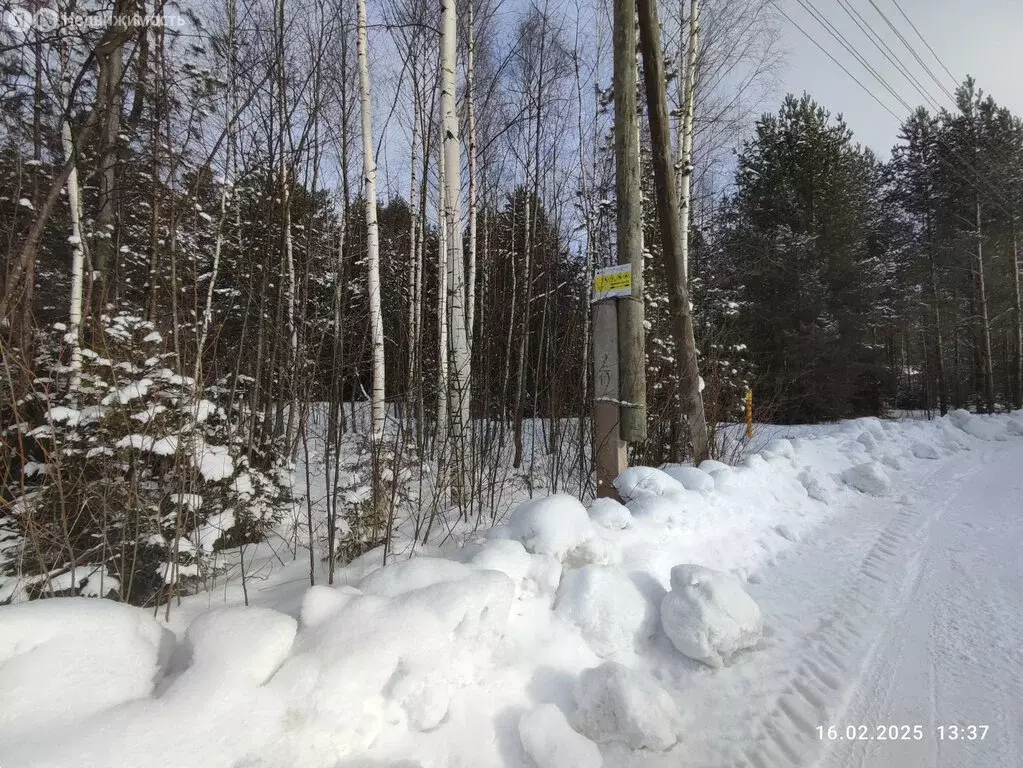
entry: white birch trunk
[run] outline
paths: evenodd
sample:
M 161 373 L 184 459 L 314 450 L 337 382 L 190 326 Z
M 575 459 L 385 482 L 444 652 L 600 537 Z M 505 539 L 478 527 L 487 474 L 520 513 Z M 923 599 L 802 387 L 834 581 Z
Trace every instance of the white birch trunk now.
M 448 269 L 447 222 L 444 213 L 445 165 L 443 161 L 438 164 L 439 184 L 437 207 L 438 219 L 438 297 L 437 302 L 438 344 L 437 417 L 437 433 L 436 442 L 440 463 L 440 480 L 443 487 L 445 480 L 445 460 L 448 431 L 448 343 L 448 296 L 449 288 Z
M 81 205 L 77 164 L 73 162 L 67 182 L 67 188 L 71 219 L 72 264 L 71 269 L 71 293 L 69 309 L 69 319 L 68 340 L 71 346 L 70 364 L 71 372 L 70 388 L 74 390 L 80 386 L 82 365 L 81 332 L 83 309 L 84 260 L 84 242 L 82 238 L 81 219 Z M 66 157 L 72 157 L 74 150 L 70 123 L 66 118 L 62 125 L 62 144 Z M 69 112 L 67 103 L 65 105 L 65 115 Z
M 442 6 L 442 79 L 441 106 L 443 119 L 444 183 L 442 187 L 447 233 L 447 258 L 450 277 L 448 311 L 450 342 L 450 362 L 451 421 L 453 445 L 459 456 L 464 456 L 465 431 L 469 423 L 470 395 L 469 391 L 470 369 L 467 328 L 465 272 L 462 243 L 460 153 L 459 129 L 456 101 L 457 17 L 456 0 L 444 0 Z
M 468 30 L 466 80 L 467 121 L 468 125 L 468 233 L 469 241 L 467 285 L 466 297 L 468 349 L 471 356 L 474 341 L 477 271 L 477 231 L 478 209 L 476 111 L 475 96 L 475 33 L 474 0 L 469 0 L 467 7 L 467 26 Z
M 368 61 L 368 26 L 365 0 L 358 0 L 357 45 L 361 92 L 363 154 L 364 164 L 365 214 L 367 230 L 368 293 L 369 297 L 372 353 L 372 390 L 371 394 L 372 434 L 374 442 L 379 443 L 383 435 L 385 419 L 385 386 L 384 341 L 379 263 L 379 232 L 377 218 L 376 166 L 373 148 L 371 88 Z
M 411 390 L 415 375 L 416 361 L 418 350 L 418 337 L 416 305 L 418 296 L 418 270 L 417 257 L 419 252 L 417 240 L 419 229 L 418 215 L 415 201 L 417 197 L 418 183 L 417 179 L 419 144 L 419 133 L 418 129 L 419 111 L 418 97 L 414 95 L 414 112 L 412 128 L 411 157 L 411 171 L 409 205 L 410 224 L 409 229 L 409 261 L 407 277 L 408 283 L 407 327 L 408 333 L 407 388 Z
M 285 46 L 284 36 L 285 26 L 285 15 L 284 0 L 276 0 L 276 17 L 278 40 L 277 62 L 278 76 L 278 114 L 280 138 L 279 168 L 285 267 L 287 275 L 287 313 L 286 317 L 289 339 L 290 369 L 290 400 L 285 440 L 289 453 L 297 447 L 296 433 L 297 389 L 299 375 L 298 344 L 298 332 L 295 318 L 296 312 L 296 281 L 293 239 L 291 222 L 290 191 L 286 150 L 290 149 L 288 135 L 286 97 Z
M 693 142 L 695 107 L 696 69 L 700 27 L 699 22 L 699 0 L 691 0 L 688 59 L 685 72 L 684 99 L 682 134 L 679 149 L 679 174 L 681 182 L 679 193 L 679 201 L 681 225 L 682 276 L 687 282 L 689 278 L 689 234 L 690 230 L 693 165 Z

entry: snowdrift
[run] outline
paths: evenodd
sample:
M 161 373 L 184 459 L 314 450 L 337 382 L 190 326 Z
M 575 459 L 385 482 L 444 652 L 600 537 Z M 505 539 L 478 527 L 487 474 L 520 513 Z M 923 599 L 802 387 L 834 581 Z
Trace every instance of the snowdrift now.
M 681 684 L 679 672 L 750 663 L 760 638 L 761 611 L 743 587 L 823 521 L 866 496 L 885 498 L 906 469 L 993 441 L 1023 437 L 1023 414 L 984 417 L 958 412 L 932 422 L 858 420 L 769 440 L 738 466 L 706 461 L 699 467 L 632 468 L 615 483 L 624 503 L 602 499 L 588 505 L 565 495 L 529 501 L 477 543 L 430 550 L 430 555 L 381 567 L 377 552 L 341 572 L 351 583 L 308 588 L 298 609 L 224 607 L 202 612 L 176 636 L 145 611 L 101 600 L 57 599 L 0 608 L 0 763 L 4 768 L 65 767 L 334 768 L 338 766 L 622 766 L 622 755 L 638 749 L 677 765 L 685 753 L 687 713 L 701 706 Z

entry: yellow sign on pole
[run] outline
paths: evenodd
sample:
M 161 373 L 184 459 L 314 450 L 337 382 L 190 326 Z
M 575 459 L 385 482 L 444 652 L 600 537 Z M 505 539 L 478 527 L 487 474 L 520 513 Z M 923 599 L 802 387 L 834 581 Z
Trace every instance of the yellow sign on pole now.
M 606 299 L 631 295 L 632 289 L 632 275 L 631 264 L 613 266 L 596 270 L 594 280 L 594 294 L 593 301 L 600 301 Z
M 748 389 L 745 396 L 746 424 L 746 433 L 748 438 L 752 438 L 754 435 L 753 418 L 753 391 Z

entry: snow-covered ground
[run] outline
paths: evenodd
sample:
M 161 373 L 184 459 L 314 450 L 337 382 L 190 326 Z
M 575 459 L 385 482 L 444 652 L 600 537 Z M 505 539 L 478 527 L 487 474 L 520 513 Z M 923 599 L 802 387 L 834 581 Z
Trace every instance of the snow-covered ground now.
M 210 607 L 208 594 L 176 607 L 169 628 L 141 610 L 104 601 L 49 600 L 0 608 L 0 766 L 308 768 L 351 766 L 457 767 L 718 766 L 1010 766 L 1023 762 L 1023 414 L 984 417 L 958 412 L 938 421 L 855 421 L 827 427 L 778 428 L 760 436 L 740 466 L 634 468 L 618 479 L 625 505 L 601 499 L 588 508 L 566 494 L 528 502 L 476 543 L 422 551 L 418 557 L 381 568 L 373 552 L 340 572 L 336 586 L 309 587 L 297 577 L 249 586 L 251 607 Z M 242 597 L 234 587 L 223 593 L 229 602 Z

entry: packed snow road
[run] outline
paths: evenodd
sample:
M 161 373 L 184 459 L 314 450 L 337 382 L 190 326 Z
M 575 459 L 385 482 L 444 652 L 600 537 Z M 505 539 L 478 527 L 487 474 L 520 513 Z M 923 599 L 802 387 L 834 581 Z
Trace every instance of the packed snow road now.
M 765 633 L 762 651 L 717 674 L 698 673 L 689 694 L 697 701 L 713 702 L 689 728 L 689 753 L 700 766 L 818 766 L 822 768 L 881 768 L 894 767 L 961 768 L 1023 765 L 1023 445 L 1016 440 L 915 467 L 901 477 L 899 496 L 862 500 L 823 526 L 818 536 L 800 543 L 748 589 L 764 609 Z

